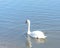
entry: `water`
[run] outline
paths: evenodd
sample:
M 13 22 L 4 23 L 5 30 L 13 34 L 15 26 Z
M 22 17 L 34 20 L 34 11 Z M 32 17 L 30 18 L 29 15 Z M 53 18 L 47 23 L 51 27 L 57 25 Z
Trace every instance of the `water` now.
M 60 0 L 0 0 L 0 48 L 60 48 Z M 29 37 L 30 36 L 26 37 L 25 34 L 27 31 L 27 25 L 25 23 L 26 19 L 30 19 L 31 21 L 31 31 L 36 30 L 40 30 L 44 32 L 46 34 L 47 38 L 46 40 L 38 40 L 38 41 Z

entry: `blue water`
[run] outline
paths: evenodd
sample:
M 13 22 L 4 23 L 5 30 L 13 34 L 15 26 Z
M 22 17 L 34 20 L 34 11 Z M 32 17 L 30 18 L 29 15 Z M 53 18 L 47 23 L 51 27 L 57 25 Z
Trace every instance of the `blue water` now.
M 38 43 L 33 39 L 31 39 L 30 43 L 31 41 L 32 45 L 32 48 L 60 48 L 60 0 L 0 0 L 0 48 L 28 48 L 26 46 L 26 42 L 30 42 L 29 41 L 27 41 L 25 34 L 27 31 L 27 25 L 25 23 L 26 19 L 30 19 L 31 21 L 31 31 L 37 30 L 41 30 L 42 31 L 46 34 L 47 38 L 45 42 L 43 43 L 39 43 L 38 41 Z

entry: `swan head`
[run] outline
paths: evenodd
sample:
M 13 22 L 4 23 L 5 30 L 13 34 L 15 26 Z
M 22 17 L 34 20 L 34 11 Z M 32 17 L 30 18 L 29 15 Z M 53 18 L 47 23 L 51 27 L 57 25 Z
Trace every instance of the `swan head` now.
M 30 24 L 30 20 L 28 18 L 26 21 L 27 24 Z

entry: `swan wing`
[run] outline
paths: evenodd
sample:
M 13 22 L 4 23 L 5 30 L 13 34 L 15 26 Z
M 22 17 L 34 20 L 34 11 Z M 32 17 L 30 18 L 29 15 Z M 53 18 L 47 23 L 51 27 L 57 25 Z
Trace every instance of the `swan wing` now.
M 36 34 L 32 32 L 30 35 L 31 37 L 36 38 L 37 38 L 37 35 Z
M 46 38 L 46 37 L 42 31 L 34 31 L 32 32 L 31 32 L 30 36 L 36 38 Z

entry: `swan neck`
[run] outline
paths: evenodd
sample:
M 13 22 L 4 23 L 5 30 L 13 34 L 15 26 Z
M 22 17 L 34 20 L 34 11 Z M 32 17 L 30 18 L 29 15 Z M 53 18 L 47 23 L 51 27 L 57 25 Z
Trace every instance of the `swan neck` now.
M 30 21 L 28 24 L 28 34 L 30 34 Z

